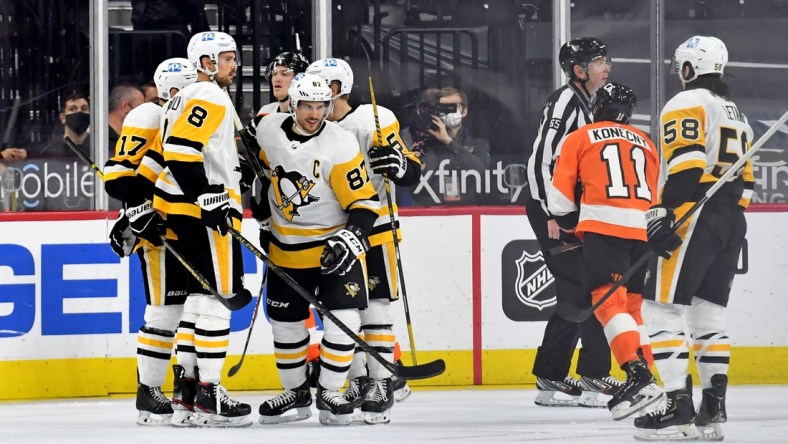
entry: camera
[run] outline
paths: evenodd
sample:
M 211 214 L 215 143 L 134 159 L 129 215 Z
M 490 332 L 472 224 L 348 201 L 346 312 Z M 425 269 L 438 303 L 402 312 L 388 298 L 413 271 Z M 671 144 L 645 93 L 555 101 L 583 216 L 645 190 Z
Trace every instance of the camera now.
M 436 130 L 437 128 L 432 120 L 432 116 L 438 116 L 442 114 L 449 114 L 457 112 L 457 104 L 444 104 L 437 101 L 429 101 L 423 100 L 416 103 L 415 107 L 416 111 L 414 120 L 414 124 L 417 129 L 421 131 L 426 131 L 430 129 Z

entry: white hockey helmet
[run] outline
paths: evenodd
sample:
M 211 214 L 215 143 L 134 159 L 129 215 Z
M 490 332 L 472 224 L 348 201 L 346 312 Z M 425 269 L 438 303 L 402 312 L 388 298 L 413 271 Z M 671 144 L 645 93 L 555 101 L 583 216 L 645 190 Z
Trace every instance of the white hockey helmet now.
M 299 73 L 293 79 L 288 89 L 288 93 L 291 101 L 291 113 L 295 110 L 300 101 L 319 101 L 331 102 L 332 98 L 332 92 L 325 79 L 315 74 L 305 73 Z
M 349 64 L 345 60 L 334 58 L 326 58 L 314 62 L 306 69 L 306 73 L 316 74 L 325 79 L 329 85 L 334 81 L 338 81 L 340 84 L 339 96 L 350 94 L 353 86 L 354 79 L 353 72 Z
M 186 58 L 171 58 L 163 61 L 156 69 L 153 78 L 157 88 L 159 98 L 166 100 L 171 99 L 170 90 L 173 88 L 180 90 L 196 81 L 198 76 L 198 71 Z
M 693 36 L 683 43 L 676 49 L 673 61 L 673 70 L 678 73 L 684 83 L 691 82 L 701 75 L 714 73 L 722 75 L 725 67 L 728 61 L 728 52 L 724 43 L 719 39 L 715 37 L 705 36 Z M 693 77 L 686 79 L 683 78 L 681 73 L 685 63 L 690 63 L 694 71 Z
M 228 34 L 221 32 L 215 32 L 211 31 L 198 33 L 192 36 L 187 48 L 187 56 L 190 63 L 198 70 L 212 77 L 218 72 L 218 57 L 220 53 L 225 52 L 232 51 L 237 53 L 237 46 L 235 40 Z M 201 63 L 202 57 L 208 57 L 211 62 L 217 67 L 215 71 L 211 72 L 202 68 Z M 240 59 L 237 64 L 240 66 Z

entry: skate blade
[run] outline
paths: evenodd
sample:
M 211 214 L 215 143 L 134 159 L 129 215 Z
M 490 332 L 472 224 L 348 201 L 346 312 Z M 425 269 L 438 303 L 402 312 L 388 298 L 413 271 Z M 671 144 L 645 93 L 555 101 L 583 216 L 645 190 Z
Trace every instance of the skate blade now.
M 579 400 L 578 405 L 579 407 L 590 408 L 607 408 L 607 402 L 613 397 L 610 395 L 606 395 L 600 392 L 592 392 L 584 391 Z
M 363 412 L 363 418 L 365 423 L 370 425 L 385 424 L 389 423 L 391 419 L 390 410 L 391 409 L 387 409 L 383 412 Z
M 660 429 L 646 429 L 636 428 L 633 437 L 639 441 L 693 441 L 698 440 L 701 436 L 693 424 L 684 424 L 686 425 L 671 426 Z
M 262 424 L 279 424 L 299 421 L 308 419 L 312 416 L 312 412 L 310 407 L 301 407 L 296 409 L 296 413 L 294 414 L 275 416 L 268 416 L 260 415 L 258 421 Z
M 159 427 L 166 426 L 170 426 L 173 414 L 157 414 L 146 411 L 139 411 L 139 415 L 136 422 L 138 425 L 145 426 Z
M 724 433 L 722 429 L 722 424 L 718 423 L 713 423 L 703 426 L 695 426 L 699 434 L 699 440 L 710 441 L 724 441 Z
M 611 409 L 612 416 L 614 420 L 619 421 L 627 418 L 637 413 L 651 405 L 666 398 L 664 392 L 660 392 L 658 396 L 654 397 L 645 401 L 641 401 L 633 406 L 617 408 Z
M 409 386 L 407 385 L 401 389 L 394 391 L 394 397 L 396 402 L 401 402 L 408 398 L 411 394 L 411 390 Z
M 176 409 L 173 414 L 170 420 L 171 425 L 175 427 L 192 427 L 194 426 L 191 421 L 191 417 L 193 414 L 193 412 L 188 410 L 178 410 Z
M 573 396 L 567 395 L 561 392 L 553 391 L 539 391 L 534 401 L 535 404 L 542 407 L 574 407 L 578 406 L 579 400 L 579 396 Z
M 196 427 L 217 428 L 237 428 L 248 427 L 252 425 L 252 421 L 246 416 L 236 417 L 231 418 L 219 415 L 209 413 L 195 412 L 193 416 L 190 419 L 191 423 Z
M 351 414 L 337 415 L 332 414 L 329 410 L 321 410 L 319 416 L 319 422 L 324 425 L 337 426 L 345 426 L 350 425 L 351 421 Z

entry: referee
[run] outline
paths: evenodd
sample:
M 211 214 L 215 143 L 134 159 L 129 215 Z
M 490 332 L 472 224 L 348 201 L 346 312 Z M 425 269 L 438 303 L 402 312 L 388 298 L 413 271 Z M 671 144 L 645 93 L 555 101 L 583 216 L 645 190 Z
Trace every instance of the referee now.
M 568 313 L 590 306 L 590 298 L 582 294 L 581 283 L 582 256 L 577 249 L 549 257 L 546 251 L 563 244 L 568 234 L 561 232 L 553 217 L 547 210 L 547 190 L 552 187 L 552 176 L 555 160 L 558 156 L 562 140 L 571 132 L 593 120 L 587 103 L 592 94 L 607 82 L 611 64 L 607 56 L 606 46 L 596 38 L 584 37 L 571 40 L 560 47 L 559 58 L 560 66 L 569 79 L 568 83 L 551 94 L 544 107 L 537 136 L 527 166 L 530 196 L 526 203 L 527 216 L 538 241 L 548 268 L 554 276 L 557 290 L 557 309 L 547 324 L 542 342 L 535 359 L 533 373 L 537 378 L 538 394 L 534 403 L 545 407 L 565 406 L 606 407 L 606 401 L 597 398 L 600 393 L 610 394 L 622 383 L 609 376 L 611 364 L 611 353 L 600 323 L 593 315 L 581 323 L 573 323 L 564 318 Z M 579 338 L 583 339 L 576 371 L 581 380 L 569 377 L 569 367 Z

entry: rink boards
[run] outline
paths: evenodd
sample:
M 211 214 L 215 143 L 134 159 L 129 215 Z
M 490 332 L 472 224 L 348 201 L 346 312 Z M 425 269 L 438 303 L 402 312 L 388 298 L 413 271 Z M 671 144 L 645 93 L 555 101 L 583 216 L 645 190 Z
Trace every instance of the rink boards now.
M 27 399 L 132 393 L 135 388 L 136 331 L 143 322 L 144 302 L 137 259 L 118 260 L 105 241 L 114 219 L 102 213 L 59 214 L 59 220 L 52 220 L 52 215 L 0 215 L 0 373 L 9 383 L 0 399 Z M 447 364 L 446 374 L 413 385 L 475 385 L 534 384 L 530 369 L 547 318 L 555 307 L 552 280 L 536 250 L 534 236 L 521 208 L 469 208 L 404 210 L 401 223 L 405 238 L 401 246 L 408 301 L 419 363 L 443 357 Z M 733 342 L 730 376 L 732 384 L 788 384 L 788 323 L 788 302 L 782 289 L 788 277 L 788 236 L 783 227 L 788 225 L 787 207 L 755 205 L 748 213 L 748 258 L 734 282 L 728 319 L 728 332 Z M 242 371 L 222 382 L 232 390 L 254 390 L 279 388 L 270 329 L 265 317 L 259 316 Z M 254 306 L 250 305 L 234 314 L 226 369 L 237 362 L 243 347 Z M 402 303 L 395 303 L 395 328 L 406 365 L 412 360 Z M 245 251 L 245 285 L 256 294 L 261 280 L 261 264 Z M 244 220 L 243 235 L 257 243 L 256 222 Z

